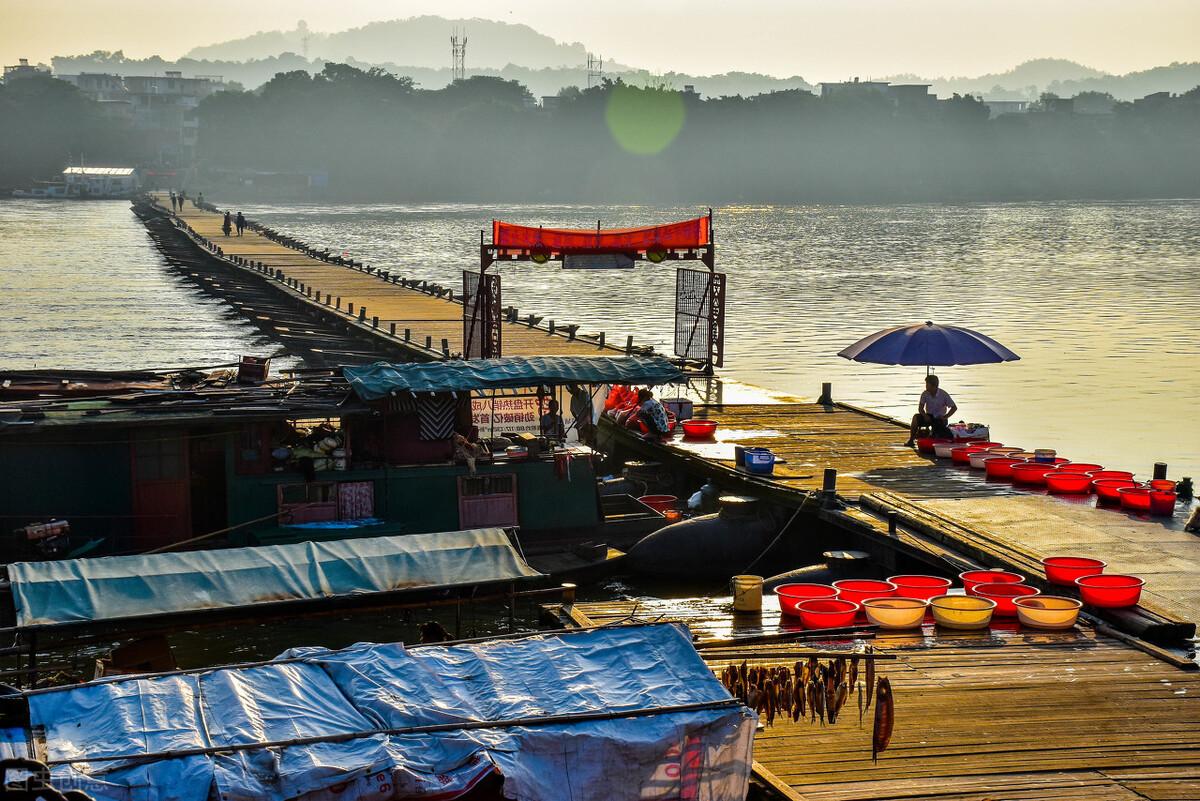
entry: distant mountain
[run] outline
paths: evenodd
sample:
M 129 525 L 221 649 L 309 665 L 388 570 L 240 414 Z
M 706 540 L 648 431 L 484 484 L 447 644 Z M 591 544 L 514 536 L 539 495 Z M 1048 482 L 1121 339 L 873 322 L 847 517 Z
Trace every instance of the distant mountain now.
M 216 60 L 247 60 L 277 56 L 284 52 L 303 53 L 306 45 L 308 57 L 337 61 L 353 58 L 363 62 L 401 64 L 412 67 L 435 68 L 446 66 L 449 60 L 449 38 L 454 28 L 464 29 L 468 40 L 466 59 L 468 68 L 499 69 L 511 64 L 536 69 L 584 65 L 588 53 L 582 43 L 561 43 L 527 26 L 482 19 L 449 19 L 437 16 L 422 16 L 407 19 L 375 22 L 361 27 L 334 33 L 314 33 L 302 22 L 292 31 L 259 32 L 248 37 L 191 49 L 184 58 Z

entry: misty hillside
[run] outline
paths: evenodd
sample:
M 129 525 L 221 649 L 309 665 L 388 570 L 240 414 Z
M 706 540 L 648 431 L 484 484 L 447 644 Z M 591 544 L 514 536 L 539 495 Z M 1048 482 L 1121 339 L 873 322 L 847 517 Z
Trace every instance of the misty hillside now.
M 302 53 L 306 36 L 309 57 L 341 61 L 351 58 L 364 62 L 399 64 L 412 67 L 437 68 L 447 66 L 449 58 L 449 37 L 454 28 L 464 28 L 468 39 L 466 58 L 468 68 L 498 69 L 513 64 L 535 69 L 584 65 L 588 53 L 581 43 L 561 43 L 524 25 L 480 19 L 448 19 L 436 16 L 421 16 L 407 19 L 375 22 L 362 27 L 329 34 L 310 32 L 302 22 L 294 31 L 259 32 L 249 37 L 192 49 L 184 57 L 193 59 L 234 60 L 261 59 L 287 52 Z

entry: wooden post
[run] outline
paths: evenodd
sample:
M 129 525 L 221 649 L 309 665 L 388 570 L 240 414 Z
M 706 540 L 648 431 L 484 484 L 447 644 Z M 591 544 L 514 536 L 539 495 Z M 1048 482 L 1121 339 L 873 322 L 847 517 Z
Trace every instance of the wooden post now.
M 353 302 L 348 302 L 347 307 L 347 313 L 353 316 L 354 312 L 354 306 Z
M 897 536 L 898 512 L 895 510 L 889 510 L 887 514 L 888 532 L 889 536 Z
M 632 354 L 633 348 L 633 336 L 629 335 L 627 339 L 625 350 L 627 355 Z
M 1153 469 L 1153 480 L 1163 480 L 1167 478 L 1167 473 L 1168 467 L 1167 463 L 1159 462 L 1155 462 Z
M 335 308 L 339 309 L 340 310 L 341 299 L 340 295 L 338 298 L 337 296 Z
M 316 302 L 320 303 L 322 299 L 321 291 L 317 291 L 316 294 Z
M 562 598 L 561 602 L 563 606 L 572 606 L 575 602 L 577 585 L 573 583 L 561 583 L 562 594 Z
M 822 383 L 821 395 L 816 403 L 823 405 L 832 405 L 831 388 L 832 386 L 830 382 Z
M 425 349 L 432 349 L 432 336 L 427 335 L 425 339 Z
M 395 338 L 396 334 L 396 326 L 395 322 L 391 322 L 389 326 L 389 335 Z
M 552 336 L 556 331 L 556 324 L 554 319 L 550 319 L 548 323 L 549 332 Z
M 441 338 L 441 345 L 442 351 L 444 355 L 448 355 L 449 351 L 448 338 Z
M 599 347 L 603 349 L 605 346 L 605 342 L 606 336 L 605 332 L 601 331 L 598 338 L 599 342 Z
M 372 327 L 374 328 L 378 328 L 379 324 L 379 317 L 377 316 L 373 316 L 372 319 Z
M 367 311 L 365 306 L 360 306 L 358 318 L 360 322 L 365 322 L 366 316 L 366 311 Z
M 826 506 L 832 504 L 836 497 L 837 472 L 836 468 L 825 468 L 823 475 L 823 485 L 822 490 L 823 502 Z
M 404 328 L 404 338 L 405 342 L 411 341 L 411 328 Z

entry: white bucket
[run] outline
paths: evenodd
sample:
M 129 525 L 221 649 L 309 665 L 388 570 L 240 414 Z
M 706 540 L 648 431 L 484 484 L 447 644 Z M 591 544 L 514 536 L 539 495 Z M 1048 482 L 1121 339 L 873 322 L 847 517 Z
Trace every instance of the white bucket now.
M 731 578 L 731 591 L 733 598 L 733 608 L 735 612 L 761 612 L 762 604 L 763 577 L 755 575 L 736 575 Z
M 334 471 L 345 471 L 347 468 L 346 452 L 344 448 L 338 448 L 332 451 Z

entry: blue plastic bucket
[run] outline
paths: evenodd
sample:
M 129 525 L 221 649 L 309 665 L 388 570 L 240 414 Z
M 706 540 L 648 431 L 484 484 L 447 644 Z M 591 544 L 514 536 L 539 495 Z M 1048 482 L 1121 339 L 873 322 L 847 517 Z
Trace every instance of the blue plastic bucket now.
M 775 458 L 774 454 L 770 450 L 763 448 L 748 448 L 745 455 L 746 463 L 746 468 L 749 472 L 757 474 L 772 474 L 774 466 Z

